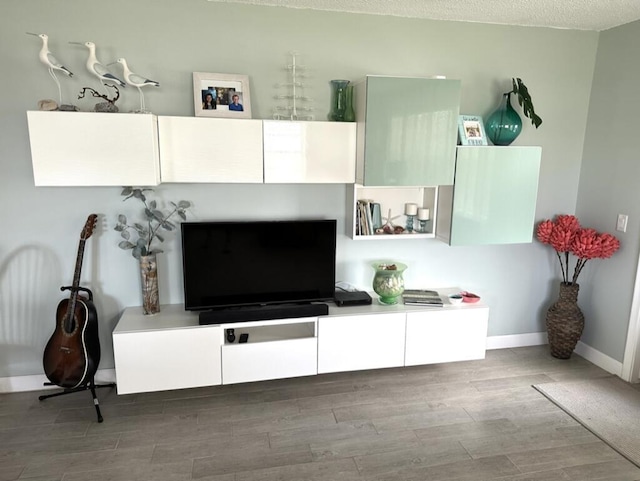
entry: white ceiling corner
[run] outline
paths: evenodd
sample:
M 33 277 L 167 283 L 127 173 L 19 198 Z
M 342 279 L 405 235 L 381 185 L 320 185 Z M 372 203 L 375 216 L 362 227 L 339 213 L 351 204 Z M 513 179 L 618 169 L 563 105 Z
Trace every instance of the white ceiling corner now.
M 237 3 L 294 8 L 394 16 L 440 20 L 458 21 L 581 30 L 601 31 L 635 21 L 640 19 L 640 0 L 207 0 L 217 2 Z

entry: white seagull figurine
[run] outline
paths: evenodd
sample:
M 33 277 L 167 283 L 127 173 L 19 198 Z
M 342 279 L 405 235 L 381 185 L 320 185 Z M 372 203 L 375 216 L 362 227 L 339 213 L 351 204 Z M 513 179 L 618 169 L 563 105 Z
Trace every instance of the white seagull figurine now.
M 122 87 L 125 87 L 125 83 L 121 80 L 113 75 L 103 64 L 98 61 L 95 52 L 95 44 L 89 41 L 84 43 L 76 42 L 69 42 L 72 44 L 83 45 L 89 49 L 89 56 L 86 63 L 86 66 L 90 73 L 97 77 L 104 86 L 106 81 L 116 83 Z
M 43 43 L 39 53 L 39 59 L 44 65 L 48 67 L 49 73 L 54 80 L 58 88 L 59 94 L 60 104 L 62 104 L 62 99 L 60 83 L 55 73 L 56 70 L 61 72 L 70 77 L 74 74 L 70 71 L 60 62 L 56 58 L 48 49 L 48 35 L 44 34 L 39 34 L 28 32 L 26 32 L 27 34 L 39 37 Z
M 115 63 L 122 65 L 124 79 L 127 84 L 138 89 L 140 96 L 140 112 L 146 112 L 145 108 L 144 97 L 141 87 L 151 86 L 156 87 L 160 86 L 159 82 L 146 78 L 131 71 L 129 68 L 125 58 L 118 58 Z

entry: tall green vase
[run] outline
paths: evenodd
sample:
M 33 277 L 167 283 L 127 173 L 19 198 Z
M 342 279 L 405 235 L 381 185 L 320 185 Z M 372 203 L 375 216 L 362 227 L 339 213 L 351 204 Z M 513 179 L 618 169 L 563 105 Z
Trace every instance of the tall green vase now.
M 504 94 L 499 106 L 488 118 L 485 127 L 487 135 L 493 144 L 499 146 L 503 146 L 510 145 L 518 136 L 522 129 L 522 121 L 519 115 L 513 108 L 510 101 L 511 92 Z

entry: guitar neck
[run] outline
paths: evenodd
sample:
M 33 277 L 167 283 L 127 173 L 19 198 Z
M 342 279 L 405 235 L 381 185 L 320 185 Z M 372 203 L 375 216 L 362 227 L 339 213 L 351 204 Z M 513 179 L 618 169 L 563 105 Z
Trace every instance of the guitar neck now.
M 68 309 L 66 317 L 65 326 L 67 332 L 71 332 L 74 328 L 73 323 L 73 318 L 77 303 L 78 291 L 82 266 L 85 244 L 85 239 L 81 239 L 79 245 L 75 267 L 73 281 L 71 291 L 70 301 L 68 305 Z

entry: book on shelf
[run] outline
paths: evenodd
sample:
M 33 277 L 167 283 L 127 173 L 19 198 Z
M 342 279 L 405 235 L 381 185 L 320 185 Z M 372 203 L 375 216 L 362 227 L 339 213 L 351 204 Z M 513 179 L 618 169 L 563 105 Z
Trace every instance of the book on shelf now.
M 407 289 L 403 292 L 402 296 L 404 304 L 409 305 L 421 305 L 426 306 L 441 307 L 443 306 L 443 302 L 438 292 L 434 290 L 416 289 Z
M 357 202 L 357 220 L 359 224 L 357 222 L 357 234 L 364 235 L 374 235 L 372 212 L 372 201 L 368 199 L 359 199 Z

